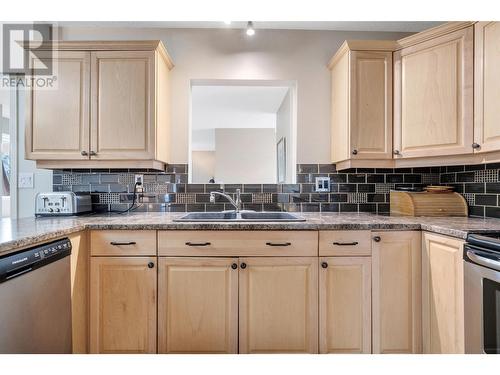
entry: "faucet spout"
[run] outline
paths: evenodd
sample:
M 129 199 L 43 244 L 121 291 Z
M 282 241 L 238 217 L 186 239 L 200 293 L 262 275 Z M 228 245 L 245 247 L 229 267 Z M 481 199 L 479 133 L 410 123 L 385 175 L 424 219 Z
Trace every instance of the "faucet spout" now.
M 217 195 L 221 196 L 225 198 L 229 201 L 230 204 L 234 206 L 236 212 L 238 213 L 240 212 L 242 207 L 241 196 L 241 191 L 240 189 L 236 189 L 236 198 L 234 199 L 229 195 L 225 193 L 221 192 L 215 191 L 210 192 L 210 201 L 211 203 L 215 203 L 215 196 Z

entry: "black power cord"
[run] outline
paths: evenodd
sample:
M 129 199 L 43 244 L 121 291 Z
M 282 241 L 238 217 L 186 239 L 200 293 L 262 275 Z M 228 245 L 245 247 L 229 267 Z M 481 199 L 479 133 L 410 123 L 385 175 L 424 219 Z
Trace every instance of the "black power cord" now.
M 106 212 L 110 213 L 113 213 L 122 214 L 130 212 L 142 206 L 142 204 L 136 206 L 137 187 L 142 185 L 142 183 L 140 182 L 136 182 L 134 185 L 133 196 L 133 200 L 131 205 L 128 209 L 120 211 L 121 210 L 109 210 Z

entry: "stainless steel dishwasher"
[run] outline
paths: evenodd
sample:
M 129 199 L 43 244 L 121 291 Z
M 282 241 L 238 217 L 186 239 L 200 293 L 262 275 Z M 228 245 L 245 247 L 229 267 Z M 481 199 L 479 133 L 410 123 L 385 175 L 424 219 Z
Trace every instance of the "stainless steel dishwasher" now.
M 71 339 L 71 293 L 70 266 L 71 242 L 66 238 L 23 250 L 0 258 L 0 353 L 71 353 L 72 348 Z

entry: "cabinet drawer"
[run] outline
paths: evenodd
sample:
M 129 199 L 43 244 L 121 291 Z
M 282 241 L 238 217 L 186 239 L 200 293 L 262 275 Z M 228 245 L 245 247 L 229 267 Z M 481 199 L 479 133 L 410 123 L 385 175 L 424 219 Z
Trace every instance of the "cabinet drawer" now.
M 319 231 L 319 255 L 322 256 L 364 256 L 362 255 L 371 256 L 371 231 L 367 230 L 350 230 L 346 231 Z
M 316 231 L 176 231 L 158 231 L 158 238 L 159 256 L 165 256 L 318 256 L 318 235 Z
M 96 231 L 91 231 L 91 256 L 133 256 L 144 255 L 153 256 L 157 254 L 157 250 L 156 231 L 152 230 L 100 230 Z

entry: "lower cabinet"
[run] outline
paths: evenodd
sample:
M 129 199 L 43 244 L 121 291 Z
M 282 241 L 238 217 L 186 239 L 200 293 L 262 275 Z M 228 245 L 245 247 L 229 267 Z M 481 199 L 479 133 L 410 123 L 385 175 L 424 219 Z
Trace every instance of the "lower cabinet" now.
M 319 353 L 362 353 L 367 354 L 371 353 L 371 257 L 325 257 L 320 259 L 319 284 Z
M 372 261 L 373 289 L 372 295 L 373 301 L 372 307 L 373 311 L 372 317 L 373 331 L 373 353 L 422 353 L 421 316 L 421 231 L 388 231 L 386 232 L 373 232 Z
M 317 257 L 269 257 L 255 258 L 240 258 L 239 287 L 239 353 L 318 353 L 318 270 Z
M 463 253 L 463 241 L 440 235 L 428 233 L 424 233 L 423 238 L 422 280 L 423 290 L 423 299 L 422 303 L 423 313 L 423 343 L 424 353 L 437 353 L 460 354 L 464 353 L 464 298 Z
M 157 303 L 157 286 L 156 257 L 91 257 L 90 296 L 90 353 L 156 353 L 157 329 L 156 325 Z
M 317 257 L 268 257 L 224 258 L 204 257 L 194 258 L 160 257 L 158 275 L 158 352 L 166 353 L 318 353 L 318 291 Z
M 267 238 L 257 243 L 260 255 L 267 243 L 272 244 L 270 256 L 254 256 L 255 250 L 244 248 L 228 249 L 227 253 L 234 256 L 218 256 L 222 250 L 188 242 L 191 253 L 205 251 L 206 256 L 156 255 L 156 233 L 135 233 L 131 231 L 90 232 L 90 334 L 89 347 L 91 353 L 375 353 L 422 353 L 422 328 L 425 353 L 463 353 L 463 279 L 461 255 L 462 242 L 442 236 L 425 233 L 424 238 L 424 257 L 422 262 L 422 237 L 420 231 L 362 231 L 354 232 L 332 231 L 319 234 L 319 247 L 310 240 L 310 249 L 303 250 L 294 238 L 288 242 L 271 242 Z M 291 257 L 287 251 L 294 245 Z
M 158 268 L 158 353 L 238 353 L 238 258 L 178 258 L 160 257 Z

